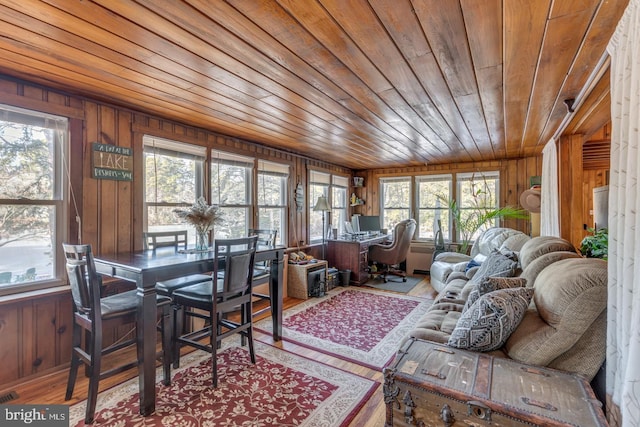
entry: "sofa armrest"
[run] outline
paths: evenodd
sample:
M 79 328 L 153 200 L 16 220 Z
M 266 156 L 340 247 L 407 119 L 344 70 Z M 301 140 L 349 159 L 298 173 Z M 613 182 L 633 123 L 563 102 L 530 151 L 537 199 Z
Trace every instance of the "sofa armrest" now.
M 467 262 L 473 259 L 468 255 L 464 254 L 455 252 L 442 252 L 435 257 L 435 261 L 439 261 L 446 262 L 454 264 L 454 263 Z

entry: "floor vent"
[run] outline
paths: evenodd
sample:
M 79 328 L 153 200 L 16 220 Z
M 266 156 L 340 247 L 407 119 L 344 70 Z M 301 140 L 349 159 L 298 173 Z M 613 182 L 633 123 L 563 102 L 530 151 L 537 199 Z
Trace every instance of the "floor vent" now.
M 18 398 L 18 394 L 14 391 L 11 391 L 0 396 L 0 404 L 4 404 L 8 402 L 17 398 Z

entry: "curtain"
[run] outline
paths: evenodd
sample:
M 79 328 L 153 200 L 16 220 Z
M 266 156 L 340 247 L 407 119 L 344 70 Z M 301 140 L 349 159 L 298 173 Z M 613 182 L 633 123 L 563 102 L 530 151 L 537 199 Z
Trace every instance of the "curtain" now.
M 638 127 L 640 120 L 640 0 L 631 0 L 607 48 L 611 58 L 611 107 L 612 127 L 609 204 L 608 311 L 607 328 L 607 373 L 606 377 L 607 407 L 611 426 L 640 427 L 640 262 L 634 262 L 640 259 L 640 206 L 638 180 L 640 176 L 640 135 Z
M 559 216 L 558 187 L 558 159 L 555 139 L 551 139 L 545 146 L 543 150 L 542 171 L 541 204 L 540 211 L 540 235 L 545 236 L 553 236 L 560 237 Z

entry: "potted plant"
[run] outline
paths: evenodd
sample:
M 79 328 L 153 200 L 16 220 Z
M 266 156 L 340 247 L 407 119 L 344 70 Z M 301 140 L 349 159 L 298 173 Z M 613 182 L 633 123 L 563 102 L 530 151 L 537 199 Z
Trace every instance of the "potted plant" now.
M 580 251 L 583 256 L 607 260 L 608 256 L 608 228 L 601 228 L 597 230 L 593 228 L 586 229 L 592 234 L 587 236 L 582 241 L 580 247 Z

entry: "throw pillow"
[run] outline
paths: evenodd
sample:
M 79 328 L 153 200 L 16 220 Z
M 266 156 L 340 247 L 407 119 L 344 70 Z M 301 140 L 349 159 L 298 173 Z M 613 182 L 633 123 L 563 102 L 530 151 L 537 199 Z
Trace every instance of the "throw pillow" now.
M 490 351 L 498 349 L 503 346 L 506 341 L 522 320 L 533 295 L 533 288 L 518 288 L 500 289 L 481 296 L 467 311 L 462 313 L 448 341 L 448 345 L 457 348 L 476 351 Z
M 513 277 L 516 273 L 518 265 L 517 255 L 513 252 L 505 253 L 498 251 L 500 250 L 494 249 L 487 258 L 481 265 L 471 280 L 477 283 L 481 282 L 484 278 L 489 277 L 501 276 L 502 277 Z
M 513 288 L 526 286 L 527 280 L 519 277 L 488 277 L 484 279 L 479 283 L 474 284 L 472 289 L 468 296 L 462 311 L 468 310 L 482 295 L 501 289 Z

